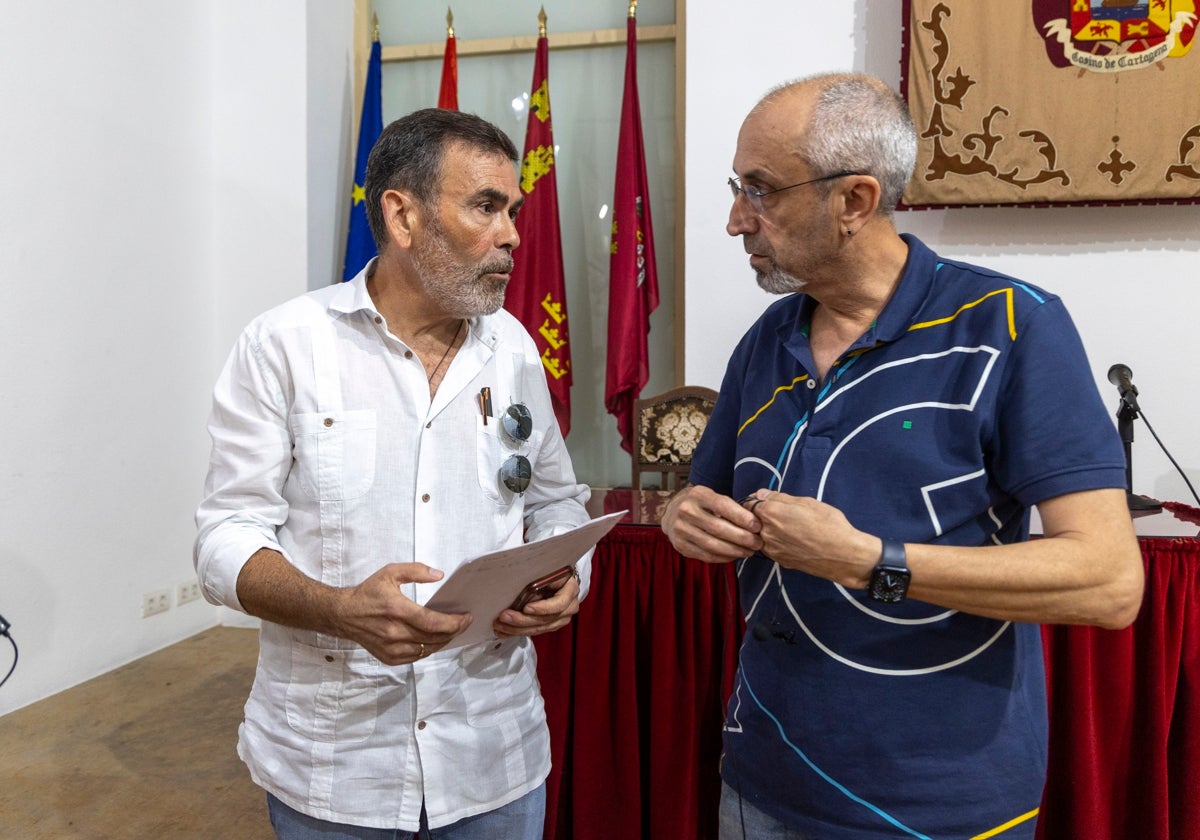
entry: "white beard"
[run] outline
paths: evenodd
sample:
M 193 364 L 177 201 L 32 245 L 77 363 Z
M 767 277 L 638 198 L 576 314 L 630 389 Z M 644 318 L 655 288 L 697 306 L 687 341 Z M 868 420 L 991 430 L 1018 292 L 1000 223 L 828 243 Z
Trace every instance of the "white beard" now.
M 512 272 L 512 258 L 498 260 L 479 266 L 466 266 L 456 261 L 445 241 L 442 227 L 434 220 L 430 225 L 430 236 L 426 243 L 414 251 L 411 258 L 427 294 L 441 305 L 448 315 L 458 318 L 470 318 L 495 312 L 504 304 L 507 281 L 498 282 L 486 275 Z
M 782 295 L 800 292 L 807 282 L 786 273 L 772 262 L 772 269 L 768 272 L 756 271 L 758 286 L 769 294 Z

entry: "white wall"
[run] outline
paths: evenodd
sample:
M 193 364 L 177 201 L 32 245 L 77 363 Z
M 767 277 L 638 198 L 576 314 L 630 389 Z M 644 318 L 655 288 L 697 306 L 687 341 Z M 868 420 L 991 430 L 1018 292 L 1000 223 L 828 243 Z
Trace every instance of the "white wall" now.
M 1144 415 L 1195 486 L 1200 483 L 1200 438 L 1195 431 L 1200 413 L 1200 333 L 1194 327 L 1196 303 L 1200 295 L 1200 205 L 1095 208 L 959 209 L 897 213 L 897 228 L 914 233 L 943 255 L 988 265 L 1062 295 L 1081 332 L 1101 394 L 1117 409 L 1117 391 L 1105 380 L 1108 368 L 1118 361 L 1132 368 Z M 737 6 L 737 26 L 728 28 L 729 4 L 713 0 L 692 0 L 688 3 L 686 192 L 686 381 L 718 387 L 729 351 L 771 299 L 756 288 L 740 241 L 723 236 L 730 200 L 726 184 L 741 119 L 758 98 L 776 83 L 829 69 L 869 72 L 898 86 L 900 75 L 901 0 L 858 0 L 852 3 L 818 3 L 813 0 L 746 0 Z M 1198 504 L 1142 420 L 1136 422 L 1133 450 L 1134 491 L 1161 499 Z M 1070 418 L 1047 418 L 1047 422 L 1070 422 Z
M 337 170 L 315 173 L 344 152 L 343 102 L 325 103 L 350 88 L 352 0 L 293 0 L 155 2 L 151 0 L 67 0 L 49 8 L 6 1 L 0 36 L 0 238 L 0 270 L 8 300 L 0 314 L 0 607 L 22 652 L 16 673 L 0 691 L 0 714 L 25 705 L 213 625 L 219 612 L 202 601 L 176 605 L 176 585 L 192 579 L 193 516 L 205 470 L 208 442 L 203 428 L 213 381 L 239 328 L 257 312 L 332 276 L 337 199 L 320 196 L 339 184 Z M 165 613 L 141 619 L 142 593 L 170 589 L 173 607 Z M 0 642 L 0 677 L 11 662 L 11 650 Z M 309 234 L 310 213 L 315 215 L 322 236 Z

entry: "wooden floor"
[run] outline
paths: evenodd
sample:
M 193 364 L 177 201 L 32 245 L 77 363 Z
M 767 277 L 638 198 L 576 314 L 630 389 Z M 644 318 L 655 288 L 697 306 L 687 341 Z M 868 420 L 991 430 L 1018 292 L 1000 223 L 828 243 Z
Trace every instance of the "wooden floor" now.
M 16 840 L 215 840 L 275 840 L 266 814 L 265 795 L 252 781 L 236 753 L 237 728 L 252 680 L 257 652 L 257 630 L 218 626 L 88 682 L 0 718 L 0 837 Z

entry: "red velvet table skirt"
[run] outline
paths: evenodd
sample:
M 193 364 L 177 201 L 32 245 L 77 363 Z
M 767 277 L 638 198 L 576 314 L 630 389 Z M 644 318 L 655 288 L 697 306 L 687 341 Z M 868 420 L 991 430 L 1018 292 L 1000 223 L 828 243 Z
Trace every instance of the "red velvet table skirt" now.
M 1047 780 L 1037 836 L 1043 840 L 1197 840 L 1200 836 L 1200 539 L 1142 539 L 1141 543 L 1146 570 L 1146 591 L 1141 612 L 1131 627 L 1118 631 L 1072 626 L 1044 626 L 1050 717 L 1050 746 Z
M 546 840 L 703 840 L 715 838 L 724 704 L 731 688 L 742 627 L 733 565 L 708 565 L 680 557 L 656 526 L 620 525 L 597 546 L 590 593 L 571 627 L 536 639 L 540 678 L 550 726 L 553 767 L 548 783 Z M 1123 631 L 1059 626 L 1044 627 L 1050 711 L 1050 748 L 1047 781 L 1038 832 L 1039 840 L 1200 840 L 1200 539 L 1143 539 L 1147 577 L 1145 601 L 1136 623 Z
M 590 592 L 571 627 L 537 638 L 539 673 L 550 726 L 553 769 L 547 784 L 547 840 L 612 840 L 616 838 L 653 838 L 657 840 L 701 840 L 715 837 L 724 703 L 732 686 L 741 627 L 734 566 L 706 564 L 681 558 L 656 526 L 619 525 L 596 547 Z

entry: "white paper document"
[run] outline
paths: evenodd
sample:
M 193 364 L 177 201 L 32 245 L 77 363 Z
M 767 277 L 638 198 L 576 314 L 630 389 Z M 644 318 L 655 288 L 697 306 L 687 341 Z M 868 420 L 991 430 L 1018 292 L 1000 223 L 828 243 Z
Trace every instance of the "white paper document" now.
M 448 649 L 486 641 L 496 638 L 492 628 L 495 618 L 511 605 L 526 585 L 540 577 L 577 562 L 607 534 L 628 511 L 621 511 L 594 519 L 568 532 L 533 542 L 479 556 L 468 561 L 457 569 L 424 606 L 445 613 L 471 613 L 474 619 L 470 626 L 442 649 Z

